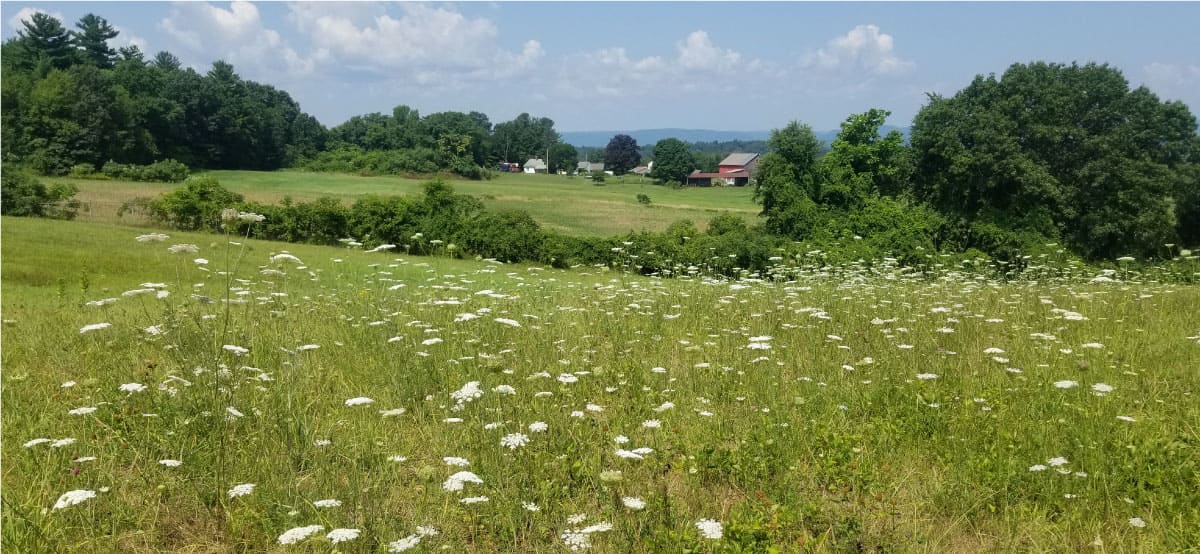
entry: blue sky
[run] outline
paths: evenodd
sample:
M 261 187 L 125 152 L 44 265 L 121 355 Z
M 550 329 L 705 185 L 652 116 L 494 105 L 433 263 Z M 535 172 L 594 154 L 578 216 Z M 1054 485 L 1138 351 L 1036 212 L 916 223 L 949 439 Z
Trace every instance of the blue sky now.
M 1196 113 L 1200 107 L 1200 3 L 436 3 L 290 3 L 204 2 L 68 3 L 0 2 L 4 39 L 14 36 L 21 18 L 36 10 L 61 16 L 69 27 L 88 11 L 106 18 L 122 31 L 118 44 L 136 44 L 149 54 L 166 49 L 202 72 L 217 58 L 232 62 L 240 75 L 285 89 L 310 113 L 329 126 L 356 114 L 383 111 L 404 103 L 423 112 L 480 110 L 499 122 L 523 112 L 554 118 L 560 130 L 625 130 L 666 127 L 764 131 L 797 119 L 819 130 L 834 129 L 847 115 L 876 107 L 893 111 L 891 124 L 908 125 L 929 92 L 953 95 L 977 74 L 1000 73 L 1011 64 L 1036 60 L 1060 62 L 1105 62 L 1120 68 L 1133 86 L 1145 84 L 1165 99 L 1182 100 Z

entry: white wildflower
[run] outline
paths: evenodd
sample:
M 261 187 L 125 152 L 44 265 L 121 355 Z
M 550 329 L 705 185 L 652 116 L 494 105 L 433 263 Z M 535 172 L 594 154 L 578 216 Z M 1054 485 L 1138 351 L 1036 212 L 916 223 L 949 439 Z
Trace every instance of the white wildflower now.
M 702 519 L 694 524 L 696 526 L 703 537 L 709 539 L 721 539 L 723 536 L 723 527 L 721 523 L 711 519 Z
M 97 496 L 96 492 L 92 490 L 80 489 L 69 491 L 63 494 L 58 498 L 53 507 L 54 510 L 60 510 L 84 502 Z
M 360 529 L 344 528 L 338 528 L 330 531 L 326 536 L 334 544 L 353 540 L 359 537 L 361 533 Z
M 248 495 L 252 493 L 256 485 L 252 483 L 245 483 L 236 485 L 227 492 L 229 498 L 239 497 Z
M 309 526 L 298 527 L 290 529 L 281 534 L 277 540 L 280 545 L 290 545 L 295 544 L 324 529 L 324 525 L 307 525 Z
M 443 489 L 450 492 L 455 492 L 462 491 L 466 483 L 482 484 L 484 481 L 475 474 L 468 471 L 460 471 L 449 477 L 443 484 Z
M 521 433 L 513 433 L 504 436 L 501 440 L 500 443 L 502 447 L 506 447 L 514 450 L 519 447 L 525 446 L 528 442 L 528 436 Z
M 79 333 L 82 334 L 111 327 L 111 323 L 105 322 L 101 322 L 103 323 L 98 323 L 86 325 L 80 328 Z
M 232 353 L 237 356 L 241 356 L 246 354 L 250 351 L 248 349 L 240 346 L 234 345 L 223 345 L 223 349 Z
M 388 544 L 388 553 L 400 553 L 411 549 L 415 547 L 420 543 L 421 539 L 418 535 L 410 535 L 408 536 Z

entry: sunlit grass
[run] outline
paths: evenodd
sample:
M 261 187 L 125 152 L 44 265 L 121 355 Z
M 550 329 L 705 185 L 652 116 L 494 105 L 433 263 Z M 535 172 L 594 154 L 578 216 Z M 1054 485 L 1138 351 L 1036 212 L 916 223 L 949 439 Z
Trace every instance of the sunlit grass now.
M 598 552 L 778 551 L 1003 551 L 1182 550 L 1200 542 L 1196 369 L 1200 353 L 1200 288 L 1130 281 L 1093 284 L 1068 279 L 1003 283 L 952 272 L 913 276 L 892 268 L 799 269 L 795 281 L 656 280 L 592 268 L 566 271 L 174 233 L 163 242 L 134 240 L 146 229 L 8 218 L 3 219 L 3 546 L 18 551 L 329 551 L 333 528 L 358 529 L 359 536 L 335 546 L 345 552 L 383 552 L 394 542 L 416 537 L 415 551 L 561 552 L 583 540 Z M 285 531 L 312 524 L 323 528 L 294 545 L 278 544 Z M 53 509 L 64 492 L 95 491 L 79 504 Z M 452 491 L 447 479 L 468 470 L 482 480 Z M 706 538 L 697 522 L 720 522 L 722 539 Z M 168 253 L 169 245 L 195 243 L 199 252 Z M 465 458 L 470 466 L 451 466 L 445 457 Z
M 676 189 L 655 185 L 647 178 L 634 176 L 610 177 L 600 186 L 582 177 L 549 175 L 502 174 L 495 179 L 486 181 L 453 180 L 456 192 L 481 197 L 489 210 L 526 210 L 546 229 L 567 234 L 607 236 L 642 230 L 662 231 L 675 221 L 687 218 L 702 228 L 710 219 L 723 213 L 735 213 L 753 224 L 760 209 L 753 201 L 749 187 L 695 187 Z M 262 172 L 248 171 L 212 171 L 224 187 L 244 195 L 248 200 L 273 204 L 288 196 L 300 201 L 332 196 L 349 203 L 364 195 L 415 195 L 420 193 L 422 180 L 388 176 L 364 177 L 346 174 L 291 171 Z M 70 182 L 80 188 L 78 199 L 88 204 L 88 210 L 79 215 L 81 221 L 105 223 L 139 223 L 135 215 L 118 218 L 117 213 L 122 203 L 136 196 L 155 196 L 174 188 L 170 184 L 54 178 L 53 182 Z M 648 207 L 637 202 L 637 194 L 645 194 L 652 199 Z

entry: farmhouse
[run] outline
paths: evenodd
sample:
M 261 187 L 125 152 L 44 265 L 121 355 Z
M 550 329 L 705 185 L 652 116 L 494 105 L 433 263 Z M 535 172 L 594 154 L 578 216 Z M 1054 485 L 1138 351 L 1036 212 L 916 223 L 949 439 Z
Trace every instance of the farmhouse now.
M 748 185 L 756 170 L 760 155 L 756 153 L 732 153 L 719 163 L 717 172 L 702 172 L 698 170 L 692 172 L 687 179 L 687 184 L 697 186 L 744 186 Z
M 577 163 L 577 173 L 590 173 L 596 171 L 604 172 L 605 163 L 599 162 L 594 162 L 582 161 Z M 607 172 L 605 173 L 611 174 L 611 172 Z
M 547 173 L 548 169 L 547 164 L 542 159 L 536 158 L 527 160 L 523 167 L 524 173 L 530 174 L 537 173 Z

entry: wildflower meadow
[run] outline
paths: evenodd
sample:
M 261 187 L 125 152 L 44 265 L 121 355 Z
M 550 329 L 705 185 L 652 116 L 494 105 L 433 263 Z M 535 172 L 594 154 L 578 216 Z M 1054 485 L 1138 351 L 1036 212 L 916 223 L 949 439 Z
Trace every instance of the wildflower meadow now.
M 551 268 L 410 255 L 376 245 L 336 248 L 264 242 L 228 234 L 154 233 L 131 227 L 5 218 L 3 249 L 3 549 L 14 552 L 734 552 L 1183 551 L 1200 544 L 1200 407 L 1196 395 L 1200 357 L 1200 289 L 1145 270 L 1107 271 L 1045 264 L 1007 279 L 962 267 L 905 268 L 886 260 L 831 266 L 813 259 L 783 260 L 772 271 L 728 280 L 689 267 L 666 279 L 601 267 Z M 232 214 L 232 218 L 256 224 L 255 214 Z M 1181 271 L 1200 271 L 1193 258 Z

